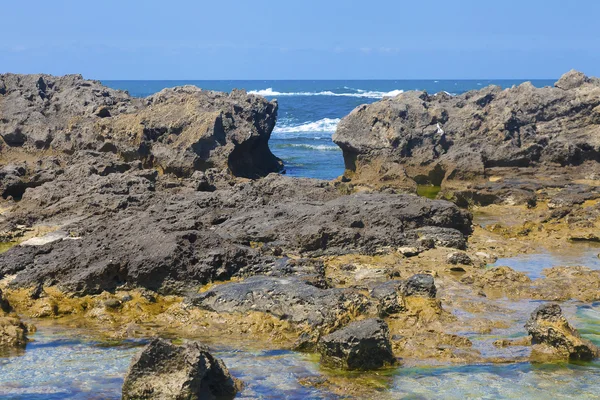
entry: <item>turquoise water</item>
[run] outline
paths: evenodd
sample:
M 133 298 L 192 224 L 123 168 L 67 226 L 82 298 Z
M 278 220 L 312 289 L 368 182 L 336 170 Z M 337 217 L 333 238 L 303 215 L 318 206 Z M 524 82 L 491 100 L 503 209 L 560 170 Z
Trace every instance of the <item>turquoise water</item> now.
M 128 91 L 135 96 L 148 96 L 165 88 L 189 84 L 206 89 L 228 92 L 235 88 L 245 89 L 250 92 L 262 95 L 270 99 L 277 98 L 280 106 L 277 125 L 272 135 L 270 146 L 274 154 L 283 159 L 287 174 L 293 176 L 333 179 L 341 175 L 344 170 L 342 154 L 338 147 L 330 140 L 340 119 L 347 115 L 358 105 L 375 102 L 386 96 L 394 96 L 402 91 L 415 90 L 425 90 L 431 93 L 444 91 L 454 94 L 458 94 L 475 89 L 480 89 L 491 84 L 507 87 L 520 84 L 525 80 L 380 80 L 324 81 L 191 81 L 102 81 L 107 86 Z M 532 84 L 539 87 L 553 85 L 553 80 L 533 80 Z
M 89 337 L 86 332 L 54 325 L 43 325 L 33 336 L 34 342 L 30 343 L 23 355 L 0 358 L 0 399 L 119 399 L 121 386 L 131 358 L 139 351 L 143 341 L 124 341 L 118 346 L 108 346 Z M 401 367 L 389 372 L 369 375 L 377 384 L 370 397 L 381 399 L 482 399 L 546 399 L 597 398 L 600 393 L 600 363 L 536 365 L 520 361 L 520 363 L 415 367 Z M 239 348 L 223 347 L 213 344 L 215 354 L 223 359 L 233 375 L 243 380 L 247 386 L 237 398 L 339 399 L 336 394 L 301 384 L 303 380 L 312 379 L 317 381 L 327 379 L 336 382 L 334 373 L 320 368 L 314 357 L 285 350 L 256 350 L 243 346 Z M 600 345 L 600 302 L 588 305 L 571 302 L 563 305 L 565 314 L 584 336 Z M 518 337 L 524 335 L 523 325 L 529 314 L 539 303 L 523 301 L 514 303 L 511 328 L 493 332 L 489 335 L 470 335 L 475 347 L 484 350 L 489 346 L 479 346 L 477 339 L 489 343 L 497 337 Z M 345 374 L 346 380 L 359 379 L 360 374 Z M 516 349 L 526 357 L 529 350 Z M 515 351 L 509 348 L 497 351 Z
M 592 243 L 565 243 L 561 249 L 552 250 L 548 250 L 535 254 L 527 254 L 504 258 L 500 258 L 491 266 L 507 266 L 515 270 L 526 273 L 530 278 L 535 279 L 542 277 L 542 273 L 544 269 L 560 266 L 584 266 L 596 270 L 600 269 L 600 245 Z

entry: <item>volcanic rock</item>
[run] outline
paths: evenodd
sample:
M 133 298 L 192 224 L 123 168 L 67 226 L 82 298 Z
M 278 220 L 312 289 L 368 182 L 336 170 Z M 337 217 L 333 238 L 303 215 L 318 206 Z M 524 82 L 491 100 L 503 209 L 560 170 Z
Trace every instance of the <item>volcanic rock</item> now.
M 525 327 L 532 338 L 533 349 L 532 354 L 532 360 L 541 361 L 559 359 L 582 360 L 586 361 L 598 357 L 599 353 L 599 349 L 589 341 L 581 338 L 577 330 L 571 326 L 563 315 L 560 306 L 556 304 L 545 304 L 538 307 L 532 314 Z
M 124 382 L 122 392 L 122 399 L 162 399 L 166 400 L 195 399 L 233 399 L 241 387 L 241 383 L 231 376 L 224 363 L 209 352 L 208 348 L 197 342 L 191 342 L 181 346 L 175 345 L 168 341 L 161 339 L 154 339 L 133 359 Z
M 388 325 L 382 320 L 376 318 L 351 323 L 347 326 L 324 337 L 319 341 L 317 348 L 321 356 L 321 363 L 329 367 L 352 370 L 371 370 L 395 364 L 396 360 L 391 349 Z

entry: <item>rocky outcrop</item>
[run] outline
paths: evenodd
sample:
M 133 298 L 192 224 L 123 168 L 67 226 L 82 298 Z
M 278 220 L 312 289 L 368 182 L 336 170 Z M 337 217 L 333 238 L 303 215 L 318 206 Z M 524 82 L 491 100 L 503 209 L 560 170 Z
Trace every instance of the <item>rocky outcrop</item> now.
M 317 348 L 321 356 L 321 363 L 329 367 L 352 370 L 370 370 L 396 364 L 396 360 L 391 349 L 388 325 L 381 319 L 369 319 L 355 322 L 320 339 Z
M 536 195 L 525 186 L 532 182 L 542 186 L 555 184 L 558 177 L 565 177 L 567 182 L 576 179 L 598 179 L 600 175 L 600 80 L 572 71 L 562 77 L 554 87 L 536 88 L 529 82 L 504 90 L 495 86 L 454 96 L 444 93 L 408 92 L 368 105 L 359 106 L 340 122 L 333 139 L 343 149 L 347 172 L 345 177 L 358 185 L 383 186 L 410 187 L 419 184 L 441 185 L 445 192 L 463 190 L 460 196 L 481 203 L 527 199 L 520 192 Z M 464 183 L 483 184 L 489 179 L 491 186 L 477 189 Z M 504 183 L 519 176 L 521 181 Z
M 374 254 L 403 246 L 447 246 L 464 247 L 470 228 L 470 215 L 449 202 L 434 201 L 407 195 L 377 194 L 356 194 L 341 197 L 316 180 L 313 187 L 306 182 L 280 176 L 270 177 L 260 181 L 240 183 L 209 192 L 183 187 L 176 191 L 161 187 L 157 174 L 141 169 L 103 175 L 93 174 L 82 176 L 75 167 L 54 181 L 28 191 L 10 215 L 12 223 L 29 225 L 35 220 L 59 224 L 68 221 L 60 238 L 55 232 L 50 240 L 40 239 L 39 246 L 16 246 L 0 256 L 0 275 L 17 274 L 11 286 L 59 285 L 65 291 L 87 294 L 129 286 L 139 286 L 164 292 L 178 292 L 213 281 L 271 272 L 278 258 L 287 254 L 300 254 L 312 257 L 325 254 L 365 253 Z M 276 189 L 284 186 L 287 190 L 280 192 Z
M 70 155 L 84 151 L 116 154 L 124 169 L 127 163 L 138 159 L 146 167 L 151 167 L 180 176 L 189 176 L 195 171 L 211 168 L 226 169 L 234 175 L 255 178 L 281 170 L 283 164 L 269 151 L 268 142 L 277 117 L 277 102 L 268 102 L 263 98 L 235 90 L 230 94 L 207 91 L 191 86 L 167 89 L 145 99 L 132 98 L 127 93 L 106 88 L 100 82 L 85 80 L 79 75 L 56 77 L 48 75 L 22 75 L 6 74 L 0 77 L 4 89 L 0 96 L 0 114 L 1 160 L 19 160 L 25 152 L 30 155 L 43 150 L 45 154 L 53 154 L 64 162 Z M 28 176 L 21 180 L 30 187 Z
M 122 394 L 122 399 L 160 399 L 169 400 L 192 399 L 233 399 L 241 387 L 241 383 L 231 376 L 228 370 L 222 361 L 211 354 L 206 347 L 197 342 L 191 342 L 181 346 L 175 345 L 168 341 L 161 339 L 154 339 L 133 359 L 123 385 Z
M 531 358 L 535 361 L 568 360 L 581 360 L 588 361 L 599 356 L 599 349 L 589 341 L 582 338 L 576 329 L 571 326 L 563 315 L 560 306 L 556 304 L 545 304 L 538 307 L 532 314 L 525 327 L 532 338 L 533 348 Z
M 368 300 L 356 291 L 345 289 L 323 289 L 316 287 L 305 281 L 294 277 L 283 278 L 260 276 L 248 278 L 240 282 L 235 282 L 219 285 L 188 300 L 190 305 L 221 313 L 246 313 L 252 311 L 268 313 L 278 318 L 286 320 L 298 325 L 305 324 L 312 326 L 331 326 L 358 313 L 364 312 L 368 306 Z

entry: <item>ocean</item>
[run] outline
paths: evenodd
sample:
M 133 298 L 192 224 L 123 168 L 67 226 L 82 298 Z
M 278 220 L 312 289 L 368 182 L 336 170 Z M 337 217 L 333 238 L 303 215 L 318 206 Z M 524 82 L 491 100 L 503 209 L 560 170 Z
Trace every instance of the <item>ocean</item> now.
M 194 85 L 204 89 L 228 92 L 235 88 L 243 89 L 270 99 L 276 98 L 279 103 L 278 121 L 270 140 L 270 146 L 273 153 L 284 161 L 286 174 L 293 176 L 326 179 L 334 179 L 343 173 L 344 167 L 341 150 L 332 142 L 331 137 L 341 119 L 359 105 L 377 101 L 387 96 L 394 96 L 407 90 L 424 90 L 430 93 L 445 92 L 452 94 L 460 94 L 470 90 L 476 90 L 492 84 L 506 88 L 528 81 L 538 87 L 554 85 L 554 80 L 521 80 L 327 80 L 296 80 L 284 81 L 280 80 L 250 81 L 239 80 L 221 81 L 188 80 L 148 81 L 118 81 L 110 80 L 102 81 L 105 85 L 117 89 L 126 90 L 133 96 L 146 97 L 165 88 L 186 85 Z

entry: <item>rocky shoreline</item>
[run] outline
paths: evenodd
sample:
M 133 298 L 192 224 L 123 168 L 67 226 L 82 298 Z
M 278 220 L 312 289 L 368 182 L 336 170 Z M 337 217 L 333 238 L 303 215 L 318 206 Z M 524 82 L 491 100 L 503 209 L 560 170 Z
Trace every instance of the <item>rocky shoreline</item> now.
M 256 343 L 320 354 L 325 368 L 358 370 L 419 364 L 541 362 L 598 357 L 597 347 L 582 338 L 555 307 L 527 310 L 533 314 L 517 341 L 500 333 L 516 325 L 514 303 L 527 301 L 591 303 L 600 300 L 600 271 L 583 266 L 555 266 L 536 278 L 505 266 L 488 267 L 498 258 L 600 241 L 600 81 L 573 71 L 564 75 L 553 88 L 535 88 L 528 83 L 506 90 L 492 87 L 455 96 L 410 92 L 356 109 L 340 123 L 334 138 L 344 152 L 347 172 L 335 182 L 281 176 L 282 162 L 269 151 L 268 142 L 277 118 L 277 103 L 238 90 L 226 95 L 187 86 L 164 90 L 143 100 L 76 76 L 0 74 L 0 237 L 7 250 L 0 254 L 1 347 L 23 348 L 33 328 L 18 318 L 53 319 L 94 329 L 100 335 L 116 338 L 163 336 L 185 339 L 214 336 L 226 343 L 250 335 Z M 481 351 L 466 332 L 497 335 L 494 351 Z M 362 388 L 336 384 L 333 377 L 325 384 L 338 394 L 363 393 Z M 436 200 L 415 196 L 417 186 L 440 187 Z M 204 347 L 187 347 L 201 363 L 212 357 Z M 526 356 L 509 351 L 515 344 L 528 349 Z M 163 343 L 159 354 L 179 352 Z M 202 369 L 189 374 L 215 375 Z M 491 223 L 481 224 L 482 213 Z

